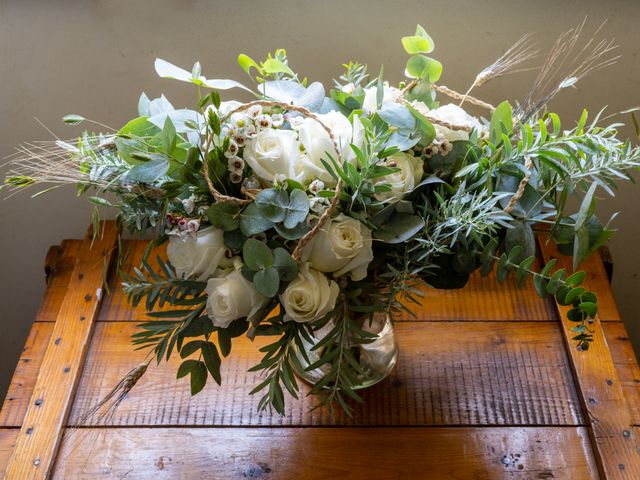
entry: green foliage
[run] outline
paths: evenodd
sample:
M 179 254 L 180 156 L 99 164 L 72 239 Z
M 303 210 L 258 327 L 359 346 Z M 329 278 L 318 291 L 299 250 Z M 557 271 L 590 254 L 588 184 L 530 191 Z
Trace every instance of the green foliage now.
M 304 351 L 303 340 L 311 341 L 310 331 L 307 325 L 294 322 L 282 322 L 282 312 L 279 316 L 271 318 L 268 322 L 258 326 L 256 330 L 256 336 L 276 336 L 277 340 L 259 349 L 264 355 L 260 362 L 249 370 L 264 372 L 264 379 L 249 393 L 253 395 L 261 391 L 265 391 L 258 404 L 258 410 L 264 410 L 268 407 L 274 408 L 280 415 L 285 415 L 285 402 L 283 386 L 293 398 L 298 399 L 299 388 L 292 366 L 302 367 L 295 352 L 295 345 L 297 345 L 300 351 Z
M 250 203 L 243 211 L 240 217 L 240 228 L 243 234 L 247 236 L 255 235 L 266 231 L 273 227 L 275 224 L 263 216 L 255 203 Z
M 178 379 L 190 374 L 191 395 L 194 395 L 200 392 L 205 386 L 207 379 L 207 368 L 204 361 L 188 359 L 183 362 L 178 369 L 177 374 Z
M 431 53 L 434 49 L 434 42 L 424 29 L 418 24 L 415 35 L 403 37 L 402 42 L 405 51 L 411 56 L 407 62 L 405 69 L 405 75 L 411 78 L 422 80 L 428 83 L 434 83 L 438 81 L 442 72 L 442 65 L 439 61 L 422 54 Z
M 491 117 L 489 141 L 498 147 L 503 140 L 503 135 L 509 137 L 513 128 L 513 113 L 511 105 L 508 101 L 502 101 L 496 108 Z
M 217 202 L 219 203 L 213 203 L 209 208 L 207 212 L 207 216 L 211 224 L 216 227 L 220 228 L 226 232 L 237 230 L 240 226 L 241 219 L 240 214 L 240 209 L 237 204 Z
M 170 162 L 169 158 L 163 155 L 151 155 L 147 157 L 137 154 L 134 158 L 143 162 L 136 165 L 128 172 L 127 177 L 128 180 L 147 184 L 151 184 L 167 174 L 170 166 Z
M 264 218 L 276 224 L 281 223 L 287 229 L 292 229 L 305 220 L 309 212 L 309 200 L 305 192 L 299 189 L 293 189 L 290 194 L 285 190 L 272 188 L 263 190 L 258 194 L 255 200 L 255 205 Z
M 376 239 L 386 243 L 400 243 L 405 242 L 422 231 L 425 225 L 424 219 L 417 215 L 410 215 L 400 213 L 392 216 L 377 229 L 374 233 Z
M 553 271 L 558 260 L 552 259 L 538 273 L 530 269 L 535 259 L 534 255 L 523 259 L 524 251 L 522 246 L 516 245 L 499 257 L 494 257 L 498 262 L 497 277 L 500 282 L 505 281 L 510 272 L 516 272 L 519 284 L 522 285 L 526 276 L 532 276 L 534 285 L 537 292 L 543 298 L 553 295 L 560 305 L 571 306 L 567 313 L 567 318 L 577 324 L 571 328 L 576 334 L 572 339 L 576 341 L 579 350 L 588 350 L 590 344 L 593 340 L 593 330 L 589 329 L 589 323 L 597 315 L 597 298 L 595 294 L 586 290 L 581 285 L 586 277 L 585 272 L 580 271 L 568 276 L 564 268 Z
M 418 25 L 417 26 L 415 35 L 411 36 L 402 37 L 401 41 L 405 50 L 409 54 L 431 53 L 434 50 L 435 44 L 431 37 L 430 37 L 422 26 Z
M 413 55 L 408 59 L 405 69 L 405 74 L 409 77 L 419 79 L 423 79 L 431 83 L 437 82 L 440 78 L 443 68 L 442 64 L 437 60 L 421 55 Z
M 237 60 L 239 65 L 249 76 L 253 78 L 259 83 L 263 83 L 269 80 L 279 80 L 286 78 L 297 80 L 297 76 L 288 65 L 288 61 L 285 49 L 277 49 L 273 54 L 268 53 L 267 58 L 259 63 L 252 59 L 247 54 L 240 54 Z M 255 71 L 255 77 L 251 76 Z
M 244 262 L 243 273 L 245 277 L 254 283 L 257 291 L 266 297 L 271 298 L 275 296 L 280 290 L 281 286 L 281 282 L 288 282 L 296 277 L 298 270 L 297 265 L 287 250 L 283 248 L 279 247 L 272 251 L 266 244 L 256 239 L 250 238 L 244 244 L 242 253 Z
M 533 224 L 548 223 L 561 252 L 573 256 L 573 268 L 611 237 L 612 231 L 595 216 L 598 195 L 613 194 L 620 180 L 631 180 L 630 171 L 640 167 L 640 149 L 617 138 L 618 124 L 599 127 L 600 114 L 588 125 L 586 111 L 572 129 L 563 128 L 558 116 L 550 112 L 535 118 L 504 100 L 492 113 L 487 139 L 480 130 L 472 132 L 469 139 L 442 146 L 432 123 L 410 103 L 416 99 L 436 109 L 436 85 L 442 73 L 442 64 L 429 56 L 435 43 L 420 25 L 414 34 L 401 39 L 408 56 L 405 72 L 411 81 L 397 85 L 404 97 L 390 103 L 383 71 L 371 79 L 364 64 L 349 62 L 327 97 L 323 85 L 299 78 L 289 64 L 285 50 L 278 49 L 259 62 L 241 53 L 238 65 L 259 85 L 254 96 L 323 113 L 335 110 L 349 118 L 354 131 L 350 153 L 337 160 L 330 151 L 321 159 L 327 173 L 342 184 L 337 212 L 356 219 L 372 231 L 374 255 L 365 280 L 338 279 L 341 290 L 335 311 L 308 325 L 286 320 L 279 296 L 299 272 L 290 253 L 319 215 L 310 209 L 308 180 L 290 179 L 260 191 L 250 204 L 215 201 L 208 183 L 225 195 L 253 199 L 252 169 L 243 166 L 243 183 L 229 178 L 229 155 L 243 156 L 244 144 L 222 112 L 219 90 L 248 87 L 231 80 L 205 78 L 197 61 L 189 71 L 159 59 L 155 63 L 157 74 L 197 86 L 197 109 L 177 109 L 163 96 L 151 99 L 143 92 L 138 102 L 138 116 L 111 135 L 83 135 L 74 143 L 58 141 L 50 152 L 38 145 L 27 160 L 44 157 L 46 168 L 11 173 L 4 182 L 7 188 L 25 188 L 48 179 L 77 182 L 79 195 L 91 191 L 94 225 L 100 225 L 100 208 L 118 208 L 119 222 L 133 232 L 159 232 L 159 241 L 150 244 L 140 267 L 123 277 L 124 290 L 133 306 L 144 302 L 151 320 L 141 323 L 132 340 L 137 348 L 148 349 L 158 362 L 178 352 L 182 359 L 177 378 L 189 376 L 193 395 L 204 389 L 209 375 L 220 385 L 220 360 L 230 354 L 235 336 L 272 336 L 274 341 L 261 348 L 263 359 L 252 369 L 265 375 L 252 393 L 263 392 L 259 407 L 285 412 L 285 391 L 297 399 L 299 392 L 294 371 L 324 369 L 324 377 L 311 388 L 327 404 L 352 412 L 350 402 L 362 400 L 355 390 L 363 374 L 356 347 L 376 338 L 361 327 L 374 314 L 412 313 L 407 304 L 420 302 L 416 282 L 420 279 L 437 288 L 462 288 L 476 269 L 486 276 L 495 266 L 497 279 L 502 282 L 513 274 L 521 286 L 530 276 L 538 294 L 566 306 L 579 349 L 587 350 L 594 335 L 589 323 L 597 314 L 597 297 L 583 287 L 585 272 L 568 273 L 552 261 L 536 272 Z M 156 270 L 146 261 L 150 250 L 184 225 L 222 228 L 225 246 L 245 262 L 241 272 L 268 301 L 249 318 L 238 318 L 226 328 L 215 327 L 206 312 L 206 283 L 179 278 L 171 265 L 159 258 Z M 404 174 L 391 157 L 400 151 L 419 158 L 424 172 L 416 171 L 412 189 L 398 198 L 389 175 Z M 283 114 L 284 128 L 291 128 L 296 112 L 278 107 L 264 107 L 265 113 Z M 375 91 L 376 112 L 363 111 L 365 93 Z M 60 172 L 48 164 L 69 152 L 70 158 Z M 62 121 L 73 126 L 88 120 L 79 115 L 66 115 Z M 313 194 L 331 200 L 336 192 L 331 188 Z M 305 356 L 306 344 L 313 344 L 314 361 Z M 519 199 L 509 213 L 504 211 L 518 191 Z M 579 198 L 579 207 L 572 211 L 571 197 Z M 264 320 L 278 306 L 279 314 Z M 361 137 L 356 115 L 364 130 Z

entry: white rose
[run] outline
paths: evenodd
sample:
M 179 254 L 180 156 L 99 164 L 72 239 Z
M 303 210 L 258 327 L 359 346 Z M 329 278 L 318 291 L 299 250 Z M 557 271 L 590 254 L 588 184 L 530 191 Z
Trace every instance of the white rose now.
M 254 285 L 243 276 L 239 270 L 235 269 L 223 276 L 209 279 L 205 290 L 208 296 L 207 303 L 207 314 L 212 320 L 214 326 L 224 328 L 228 327 L 231 322 L 240 318 L 249 317 L 261 309 L 267 299 L 256 291 Z
M 303 253 L 303 259 L 310 262 L 312 267 L 323 272 L 333 273 L 334 277 L 338 277 L 347 274 L 355 281 L 363 280 L 367 275 L 367 267 L 373 259 L 372 244 L 372 235 L 370 229 L 357 220 L 341 214 L 328 222 L 317 233 L 307 245 Z
M 400 171 L 378 178 L 376 183 L 387 183 L 391 186 L 391 191 L 376 194 L 375 198 L 381 201 L 397 202 L 402 199 L 404 194 L 413 190 L 422 178 L 424 172 L 423 167 L 423 160 L 407 153 L 401 152 L 388 157 L 387 164 L 394 164 Z
M 329 154 L 338 161 L 335 148 L 327 132 L 317 120 L 310 118 L 305 118 L 301 123 L 299 130 L 299 136 L 300 142 L 305 149 L 300 161 L 295 168 L 297 178 L 302 181 L 307 181 L 313 179 L 319 179 L 330 185 L 335 185 L 335 180 L 326 170 L 321 160 L 329 161 Z M 331 130 L 339 150 L 341 160 L 354 161 L 355 154 L 349 145 L 352 143 L 361 148 L 364 141 L 363 127 L 358 117 L 354 116 L 354 124 L 352 125 L 348 118 L 336 111 L 331 111 L 325 114 L 316 115 L 318 119 Z
M 179 276 L 185 278 L 192 278 L 199 281 L 205 280 L 214 274 L 215 270 L 227 261 L 226 255 L 227 251 L 224 243 L 222 230 L 214 227 L 208 227 L 196 232 L 194 236 L 189 235 L 183 237 L 171 236 L 167 248 L 167 256 Z
M 470 115 L 460 107 L 454 104 L 448 104 L 429 111 L 429 116 L 433 118 L 451 123 L 457 125 L 465 126 L 475 130 L 481 134 L 485 128 L 478 119 Z M 462 130 L 454 130 L 435 124 L 436 130 L 442 134 L 445 138 L 451 142 L 459 140 L 469 140 L 469 132 Z
M 296 137 L 296 133 L 290 130 L 265 129 L 256 134 L 253 138 L 248 141 L 244 151 L 244 160 L 251 168 L 256 176 L 270 185 L 276 175 L 284 175 L 288 178 L 293 178 L 293 165 L 297 162 L 299 155 L 299 147 Z
M 303 263 L 300 267 L 297 277 L 290 283 L 279 298 L 285 310 L 285 320 L 292 320 L 301 323 L 318 320 L 326 315 L 334 309 L 339 292 L 339 288 L 336 282 L 327 278 L 324 274 L 310 267 L 309 263 Z
M 377 105 L 377 87 L 374 86 L 364 89 L 365 95 L 362 107 L 364 111 L 368 114 L 374 113 L 378 110 Z M 388 83 L 385 82 L 383 86 L 383 96 L 382 105 L 389 103 L 393 103 L 397 101 L 401 94 L 400 90 L 394 87 L 390 87 Z

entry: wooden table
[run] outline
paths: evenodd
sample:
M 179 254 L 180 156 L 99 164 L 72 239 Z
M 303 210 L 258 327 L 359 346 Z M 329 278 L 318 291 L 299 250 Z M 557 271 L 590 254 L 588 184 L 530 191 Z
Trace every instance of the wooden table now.
M 222 388 L 210 383 L 199 396 L 190 397 L 187 379 L 176 380 L 177 359 L 150 369 L 110 418 L 93 417 L 86 426 L 73 429 L 83 414 L 100 399 L 145 355 L 131 350 L 130 337 L 145 316 L 144 308 L 129 308 L 119 289 L 113 258 L 115 228 L 109 223 L 91 250 L 90 239 L 64 241 L 47 255 L 48 284 L 46 294 L 21 356 L 0 415 L 0 470 L 9 478 L 46 478 L 48 471 L 55 478 L 145 478 L 378 479 L 411 479 L 434 478 L 469 479 L 509 478 L 526 479 L 640 478 L 640 458 L 635 428 L 640 422 L 640 371 L 615 304 L 601 259 L 596 255 L 582 266 L 589 271 L 587 285 L 599 295 L 600 310 L 593 347 L 587 352 L 577 352 L 560 308 L 551 300 L 540 300 L 530 284 L 520 290 L 511 282 L 499 287 L 494 277 L 473 276 L 465 288 L 456 292 L 425 289 L 424 305 L 415 319 L 404 318 L 396 325 L 401 354 L 395 371 L 388 379 L 364 393 L 365 402 L 350 419 L 338 414 L 333 419 L 325 409 L 309 411 L 316 401 L 307 397 L 298 402 L 289 398 L 285 417 L 256 410 L 258 398 L 247 395 L 259 378 L 246 370 L 259 360 L 258 348 L 247 340 L 235 343 L 230 357 L 224 363 Z M 127 241 L 131 254 L 125 269 L 138 262 L 146 245 L 140 241 Z M 102 295 L 102 280 L 106 268 L 111 295 Z M 541 241 L 544 258 L 558 255 L 556 251 Z

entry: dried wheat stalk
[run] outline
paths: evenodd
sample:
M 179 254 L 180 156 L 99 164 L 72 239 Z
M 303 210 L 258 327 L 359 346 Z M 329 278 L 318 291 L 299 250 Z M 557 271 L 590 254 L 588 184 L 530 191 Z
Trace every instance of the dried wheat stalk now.
M 532 68 L 523 68 L 520 66 L 538 56 L 539 50 L 535 49 L 535 44 L 531 40 L 530 32 L 522 37 L 516 42 L 501 56 L 490 65 L 486 67 L 477 75 L 472 84 L 464 95 L 459 105 L 460 107 L 467 100 L 470 92 L 475 88 L 483 85 L 492 80 L 508 74 L 530 70 Z
M 579 80 L 596 71 L 614 64 L 621 56 L 611 54 L 619 46 L 612 40 L 603 39 L 597 42 L 595 38 L 603 26 L 604 22 L 584 44 L 580 50 L 578 50 L 586 19 L 582 23 L 560 35 L 551 48 L 529 92 L 517 108 L 516 114 L 521 121 L 526 121 L 546 106 L 561 90 L 575 85 Z

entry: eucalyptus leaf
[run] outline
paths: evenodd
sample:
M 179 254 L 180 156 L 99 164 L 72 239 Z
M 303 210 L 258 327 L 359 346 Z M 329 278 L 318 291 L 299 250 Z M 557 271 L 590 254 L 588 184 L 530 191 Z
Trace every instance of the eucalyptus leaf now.
M 293 280 L 297 276 L 298 270 L 298 266 L 286 249 L 282 248 L 276 248 L 273 252 L 274 256 L 273 267 L 277 269 L 281 279 L 286 282 Z
M 143 92 L 140 96 L 139 98 L 138 105 L 138 115 L 141 116 L 147 116 L 151 115 L 150 110 L 150 104 L 151 102 L 147 95 Z
M 287 206 L 286 215 L 284 219 L 283 226 L 287 229 L 291 229 L 302 222 L 304 222 L 309 212 L 310 204 L 309 200 L 305 192 L 299 189 L 293 189 L 289 197 L 289 202 Z
M 381 225 L 379 229 L 374 231 L 373 235 L 376 239 L 386 243 L 394 244 L 406 241 L 421 231 L 425 225 L 425 220 L 416 215 L 398 214 L 392 216 L 387 222 Z
M 255 203 L 250 203 L 240 215 L 240 228 L 243 234 L 247 236 L 251 236 L 265 231 L 273 227 L 274 223 L 264 217 L 259 210 Z
M 283 224 L 276 224 L 275 227 L 276 232 L 282 237 L 287 240 L 297 240 L 303 237 L 307 233 L 309 232 L 310 228 L 305 222 L 301 222 L 294 227 L 290 229 L 286 228 Z
M 258 240 L 249 238 L 245 243 L 243 247 L 243 259 L 245 264 L 250 268 L 255 271 L 268 268 L 273 264 L 273 254 L 266 244 Z
M 586 258 L 587 258 L 590 252 L 589 249 L 589 232 L 587 227 L 583 225 L 582 227 L 578 228 L 575 232 L 573 251 L 573 270 L 576 271 L 580 263 Z
M 289 196 L 285 190 L 271 188 L 260 191 L 256 197 L 255 202 L 258 209 L 263 216 L 270 221 L 276 223 L 282 222 L 285 218 L 287 214 L 287 207 L 289 203 Z
M 397 131 L 392 133 L 384 147 L 389 148 L 396 147 L 400 151 L 407 151 L 420 142 L 422 136 L 418 134 L 411 135 L 403 134 Z
M 175 110 L 175 109 L 168 99 L 163 95 L 157 98 L 150 101 L 149 106 L 149 111 L 148 116 L 159 115 L 157 114 L 170 112 Z
M 401 132 L 407 135 L 411 134 L 416 128 L 416 119 L 414 116 L 406 106 L 396 103 L 388 103 L 383 105 L 377 113 L 382 119 L 390 125 L 397 127 Z
M 406 36 L 401 39 L 404 48 L 406 52 L 410 54 L 427 53 L 431 52 L 433 49 L 433 45 L 426 38 L 419 36 Z
M 523 249 L 522 256 L 523 258 L 535 255 L 536 248 L 535 237 L 530 224 L 522 220 L 515 220 L 512 224 L 513 228 L 506 229 L 505 242 L 505 250 L 509 252 L 516 247 L 520 247 Z M 521 259 L 516 260 L 518 263 Z
M 256 272 L 253 278 L 253 282 L 257 291 L 266 297 L 270 298 L 275 296 L 279 290 L 280 282 L 280 278 L 277 268 L 271 267 Z
M 236 204 L 219 202 L 211 205 L 207 212 L 207 216 L 211 224 L 216 227 L 220 228 L 226 232 L 238 229 L 240 225 L 240 209 Z
M 147 184 L 151 184 L 160 178 L 166 175 L 169 169 L 170 161 L 168 157 L 157 155 L 152 155 L 152 159 L 137 165 L 127 172 L 126 176 L 128 180 Z
M 443 68 L 441 62 L 432 58 L 421 55 L 413 55 L 407 62 L 405 69 L 405 74 L 412 78 L 422 79 L 426 80 L 430 83 L 435 83 L 440 79 Z
M 225 231 L 223 236 L 225 245 L 233 251 L 236 252 L 241 250 L 243 245 L 247 238 L 239 229 L 237 230 Z
M 292 80 L 275 80 L 265 82 L 259 86 L 260 93 L 267 97 L 285 103 L 303 107 L 313 111 L 319 110 L 324 102 L 325 96 L 324 88 L 320 82 L 314 82 L 306 88 L 302 85 Z

